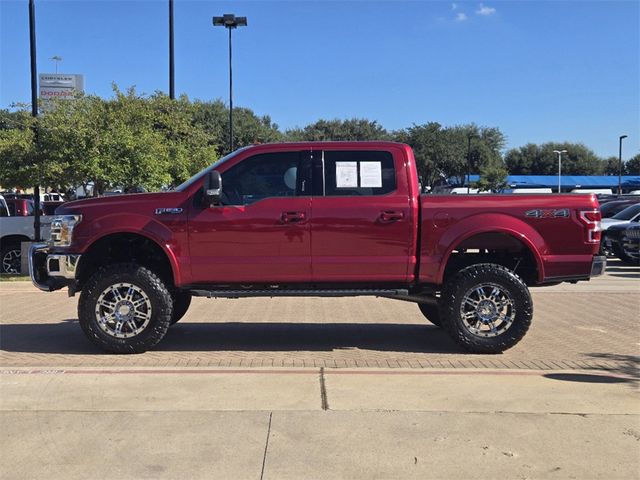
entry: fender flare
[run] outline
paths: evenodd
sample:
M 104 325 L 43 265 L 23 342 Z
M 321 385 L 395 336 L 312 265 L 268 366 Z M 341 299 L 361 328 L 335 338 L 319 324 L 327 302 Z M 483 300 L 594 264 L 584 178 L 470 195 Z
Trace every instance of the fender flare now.
M 547 246 L 545 240 L 533 227 L 522 220 L 509 215 L 501 214 L 480 214 L 462 219 L 447 231 L 439 240 L 437 248 L 442 254 L 442 261 L 438 270 L 438 282 L 443 283 L 444 273 L 453 251 L 464 241 L 476 235 L 488 233 L 497 233 L 507 235 L 522 243 L 532 254 L 536 263 L 538 281 L 542 281 L 544 277 L 544 264 L 541 252 L 547 252 Z
M 82 239 L 82 244 L 81 253 L 83 254 L 89 250 L 98 242 L 111 235 L 122 234 L 131 234 L 146 238 L 154 243 L 161 249 L 168 259 L 171 268 L 174 284 L 179 285 L 182 280 L 181 270 L 178 264 L 175 248 L 176 243 L 171 230 L 164 225 L 146 216 L 134 214 L 119 214 L 99 218 L 86 225 L 82 225 L 84 230 L 88 228 L 91 232 L 96 232 L 95 234 Z M 128 225 L 125 227 L 121 226 L 124 224 Z

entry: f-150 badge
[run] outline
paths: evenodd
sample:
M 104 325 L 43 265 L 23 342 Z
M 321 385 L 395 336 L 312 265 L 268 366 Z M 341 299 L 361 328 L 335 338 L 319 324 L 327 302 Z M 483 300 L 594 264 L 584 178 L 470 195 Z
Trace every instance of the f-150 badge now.
M 179 208 L 159 208 L 155 209 L 155 213 L 156 215 L 165 214 L 178 214 L 183 212 L 183 209 L 178 207 Z
M 570 215 L 569 209 L 533 209 L 535 210 L 530 210 L 525 213 L 526 217 L 541 218 L 568 218 Z

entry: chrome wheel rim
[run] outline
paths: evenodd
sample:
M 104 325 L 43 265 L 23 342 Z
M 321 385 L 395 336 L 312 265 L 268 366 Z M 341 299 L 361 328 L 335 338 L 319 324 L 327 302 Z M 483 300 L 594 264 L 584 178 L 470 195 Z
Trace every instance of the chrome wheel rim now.
M 131 338 L 141 333 L 150 322 L 152 311 L 150 297 L 139 287 L 130 283 L 117 283 L 106 288 L 100 295 L 97 301 L 95 312 L 97 322 L 102 331 L 115 338 Z
M 18 250 L 10 250 L 3 256 L 2 261 L 2 267 L 4 273 L 20 273 L 21 269 L 21 252 Z
M 500 335 L 510 328 L 515 318 L 516 311 L 513 299 L 509 292 L 499 285 L 492 283 L 484 283 L 470 288 L 463 297 L 460 309 L 460 315 L 465 328 L 472 334 L 481 337 L 495 337 Z

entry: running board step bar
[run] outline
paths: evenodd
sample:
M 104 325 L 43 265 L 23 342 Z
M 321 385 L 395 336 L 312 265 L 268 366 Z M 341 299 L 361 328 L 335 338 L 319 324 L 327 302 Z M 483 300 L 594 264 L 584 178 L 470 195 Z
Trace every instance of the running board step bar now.
M 236 298 L 259 297 L 348 297 L 357 296 L 400 297 L 408 295 L 408 290 L 404 289 L 298 289 L 286 289 L 236 290 L 204 290 L 194 289 L 189 292 L 194 296 L 212 298 Z

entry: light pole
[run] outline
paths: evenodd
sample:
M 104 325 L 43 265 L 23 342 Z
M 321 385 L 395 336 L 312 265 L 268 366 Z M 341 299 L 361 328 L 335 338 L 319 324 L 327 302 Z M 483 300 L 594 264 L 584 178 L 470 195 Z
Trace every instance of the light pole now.
M 247 26 L 247 17 L 237 17 L 233 14 L 225 14 L 221 17 L 213 17 L 213 26 L 221 26 L 228 29 L 229 59 L 229 152 L 233 152 L 233 94 L 232 71 L 232 30 L 241 26 Z
M 622 140 L 627 137 L 627 135 L 623 135 L 619 137 L 619 168 L 618 189 L 618 194 L 621 195 L 622 193 L 621 180 L 623 163 L 622 165 Z
M 52 57 L 51 56 L 50 60 L 53 60 L 55 64 L 55 72 L 57 75 L 58 71 L 58 62 L 62 61 L 63 60 L 62 57 L 56 55 Z
M 562 155 L 563 153 L 567 153 L 567 150 L 554 150 L 553 152 L 557 154 L 558 156 L 558 193 L 561 193 L 561 175 L 562 165 L 561 163 L 562 159 Z

